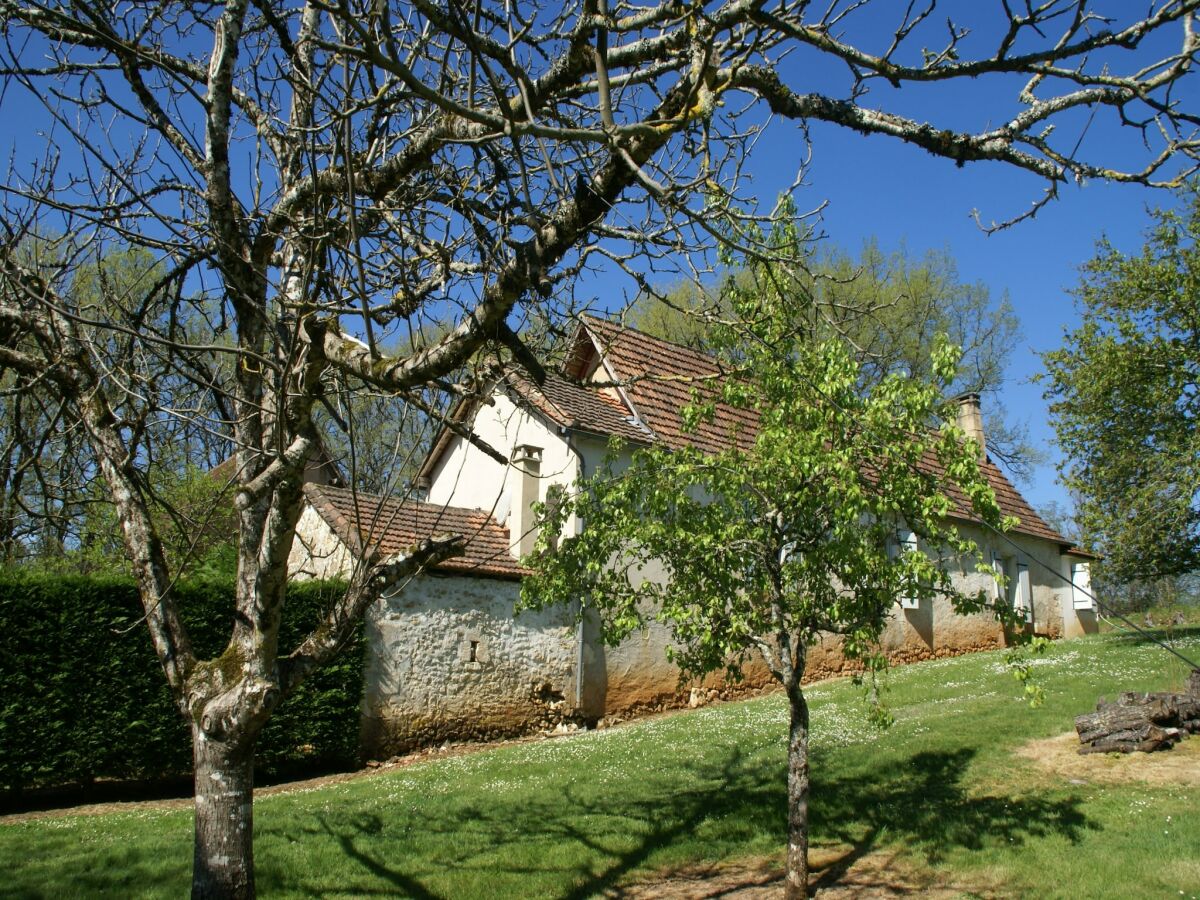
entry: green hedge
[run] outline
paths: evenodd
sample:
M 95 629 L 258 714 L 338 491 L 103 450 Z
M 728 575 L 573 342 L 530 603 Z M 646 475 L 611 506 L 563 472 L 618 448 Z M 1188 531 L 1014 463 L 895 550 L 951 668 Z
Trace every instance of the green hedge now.
M 186 725 L 173 704 L 163 674 L 150 643 L 134 584 L 126 579 L 0 574 L 0 789 L 87 783 L 96 779 L 159 779 L 187 775 L 191 768 L 190 739 Z M 263 780 L 319 769 L 353 766 L 357 761 L 365 643 L 360 625 L 352 641 L 331 664 L 317 671 L 275 712 L 259 739 L 256 770 Z M 234 596 L 230 582 L 209 581 L 175 586 L 176 596 L 196 652 L 206 658 L 221 652 L 230 632 Z M 336 583 L 299 583 L 289 586 L 279 644 L 289 652 L 314 625 L 341 588 Z

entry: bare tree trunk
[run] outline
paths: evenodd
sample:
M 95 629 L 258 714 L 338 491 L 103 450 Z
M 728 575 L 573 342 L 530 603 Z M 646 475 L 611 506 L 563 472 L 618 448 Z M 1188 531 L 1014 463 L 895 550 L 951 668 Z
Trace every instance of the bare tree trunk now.
M 194 787 L 194 806 L 195 812 L 192 898 L 251 898 L 255 896 L 253 850 L 253 815 L 252 811 L 254 740 L 216 741 L 206 735 L 197 725 L 193 723 Z
M 788 688 L 790 708 L 790 724 L 788 750 L 788 840 L 786 886 L 786 900 L 800 900 L 807 897 L 808 881 L 808 830 L 809 766 L 808 748 L 809 728 L 809 709 L 797 676 Z

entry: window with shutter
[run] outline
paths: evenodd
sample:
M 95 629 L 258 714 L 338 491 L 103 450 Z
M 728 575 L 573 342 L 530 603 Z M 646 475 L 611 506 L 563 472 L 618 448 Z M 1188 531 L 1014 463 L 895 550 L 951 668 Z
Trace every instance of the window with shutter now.
M 1006 586 L 1005 582 L 1006 574 L 1006 566 L 1004 558 L 992 551 L 991 558 L 991 564 L 994 575 L 993 588 L 993 595 L 995 600 L 1000 601 L 1005 599 L 1006 595 Z
M 1093 610 L 1094 606 L 1090 582 L 1090 564 L 1086 562 L 1075 562 L 1071 566 L 1072 600 L 1074 610 Z
M 917 552 L 919 548 L 916 534 L 911 530 L 903 526 L 897 530 L 897 543 L 900 553 Z M 905 593 L 900 596 L 900 604 L 903 609 L 919 609 L 920 603 L 919 598 Z
M 1018 563 L 1017 570 L 1016 590 L 1014 597 L 1014 608 L 1023 614 L 1024 621 L 1028 623 L 1033 622 L 1033 604 L 1029 568 L 1026 564 Z

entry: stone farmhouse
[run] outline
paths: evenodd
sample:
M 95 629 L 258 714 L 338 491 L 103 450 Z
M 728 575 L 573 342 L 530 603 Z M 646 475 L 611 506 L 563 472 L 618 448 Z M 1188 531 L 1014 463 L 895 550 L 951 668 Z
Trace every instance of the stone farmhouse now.
M 596 622 L 568 607 L 513 615 L 523 569 L 517 561 L 534 546 L 531 503 L 545 499 L 551 485 L 569 486 L 597 471 L 615 434 L 631 445 L 692 443 L 715 451 L 731 439 L 752 440 L 755 419 L 749 411 L 720 405 L 714 420 L 688 435 L 681 432 L 679 414 L 698 379 L 719 377 L 718 362 L 709 356 L 599 318 L 586 317 L 577 330 L 562 374 L 550 374 L 542 386 L 513 375 L 498 383 L 487 402 L 462 403 L 451 415 L 512 461 L 504 466 L 450 428 L 443 428 L 420 472 L 421 501 L 363 495 L 322 477 L 306 485 L 307 504 L 300 520 L 289 569 L 294 578 L 345 576 L 360 559 L 390 555 L 430 534 L 453 532 L 467 537 L 465 553 L 420 574 L 370 611 L 366 625 L 369 643 L 363 723 L 364 752 L 381 756 L 448 739 L 494 738 L 567 722 L 584 723 L 694 699 L 664 655 L 670 637 L 665 626 L 653 625 L 616 647 L 603 646 Z M 1086 593 L 1088 557 L 1042 520 L 990 458 L 982 465 L 1005 513 L 1021 521 L 1007 536 L 992 535 L 964 514 L 957 525 L 975 539 L 997 570 L 1007 574 L 1005 585 L 967 565 L 955 575 L 964 589 L 1006 591 L 1008 601 L 1025 610 L 1029 629 L 1050 637 L 1068 637 L 1095 630 L 1095 612 Z M 882 643 L 893 660 L 905 662 L 1001 646 L 1005 636 L 992 617 L 955 615 L 947 602 L 898 602 Z M 815 679 L 840 672 L 846 666 L 833 636 L 811 651 L 808 676 Z M 972 394 L 960 399 L 960 424 L 984 446 L 979 398 Z M 772 680 L 764 665 L 750 664 L 740 690 L 764 687 Z M 714 682 L 698 686 L 702 692 L 723 688 Z

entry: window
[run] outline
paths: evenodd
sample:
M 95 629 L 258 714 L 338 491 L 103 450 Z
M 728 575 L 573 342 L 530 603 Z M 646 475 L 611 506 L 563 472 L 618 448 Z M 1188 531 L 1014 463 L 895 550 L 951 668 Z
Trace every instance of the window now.
M 919 547 L 916 534 L 906 527 L 901 526 L 897 531 L 896 537 L 898 553 L 918 552 Z M 920 604 L 919 597 L 911 596 L 906 593 L 900 596 L 900 604 L 902 609 L 919 609 Z
M 1074 610 L 1091 610 L 1095 608 L 1090 582 L 1090 564 L 1086 562 L 1076 562 L 1071 564 L 1072 601 Z
M 1018 563 L 1017 568 L 1016 590 L 1014 597 L 1014 608 L 1023 614 L 1024 622 L 1033 623 L 1033 604 L 1029 568 L 1025 563 Z
M 994 575 L 993 587 L 995 600 L 1000 601 L 1006 599 L 1006 587 L 1005 583 L 1006 573 L 1006 561 L 998 554 L 992 551 L 991 558 L 991 564 Z

